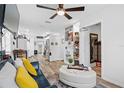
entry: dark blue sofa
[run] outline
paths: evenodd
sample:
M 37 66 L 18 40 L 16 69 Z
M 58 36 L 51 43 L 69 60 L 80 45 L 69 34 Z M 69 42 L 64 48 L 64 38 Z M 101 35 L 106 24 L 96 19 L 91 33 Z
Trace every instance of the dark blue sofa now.
M 57 88 L 57 86 L 55 85 L 50 85 L 50 84 L 42 72 L 40 68 L 39 63 L 38 61 L 30 63 L 35 67 L 36 70 L 38 75 L 36 76 L 32 76 L 35 80 L 37 83 L 40 89 L 41 88 Z
M 35 80 L 37 83 L 40 89 L 41 88 L 57 88 L 57 86 L 55 85 L 50 85 L 50 84 L 42 72 L 40 68 L 39 63 L 38 61 L 30 63 L 35 67 L 36 70 L 38 75 L 37 76 L 33 76 L 31 75 Z M 11 59 L 7 59 L 9 60 L 0 61 L 0 69 L 1 71 L 2 67 L 5 67 L 3 66 L 7 63 L 5 62 L 9 62 L 13 65 L 14 65 L 14 61 Z

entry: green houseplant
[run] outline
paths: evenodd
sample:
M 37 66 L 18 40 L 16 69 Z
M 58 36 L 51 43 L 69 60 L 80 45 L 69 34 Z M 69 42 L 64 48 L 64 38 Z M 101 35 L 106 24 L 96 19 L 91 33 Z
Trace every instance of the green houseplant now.
M 71 58 L 68 59 L 68 60 L 71 65 L 73 63 L 73 59 Z

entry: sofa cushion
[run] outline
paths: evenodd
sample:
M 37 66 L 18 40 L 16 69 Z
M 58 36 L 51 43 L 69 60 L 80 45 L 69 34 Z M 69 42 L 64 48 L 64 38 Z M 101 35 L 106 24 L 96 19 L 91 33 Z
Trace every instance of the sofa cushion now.
M 24 65 L 27 71 L 32 75 L 37 76 L 37 73 L 35 69 L 30 62 L 30 60 L 25 58 L 22 58 L 23 62 Z
M 37 76 L 33 76 L 33 77 L 37 83 L 40 88 L 43 88 L 50 87 L 50 84 L 42 72 L 42 71 L 39 66 L 39 62 L 37 61 L 31 63 L 33 66 L 33 68 L 34 66 L 37 72 Z
M 21 88 L 38 88 L 38 86 L 36 82 L 29 74 L 24 67 L 18 67 L 17 73 L 16 76 L 16 81 L 17 85 Z
M 18 87 L 15 81 L 16 71 L 16 69 L 11 63 L 7 62 L 5 64 L 0 71 L 0 87 L 3 88 L 17 88 Z
M 43 74 L 41 70 L 40 69 L 38 73 L 41 73 L 37 75 L 39 76 L 35 76 L 33 77 L 37 83 L 40 88 L 45 88 L 50 86 L 50 84 L 46 78 Z

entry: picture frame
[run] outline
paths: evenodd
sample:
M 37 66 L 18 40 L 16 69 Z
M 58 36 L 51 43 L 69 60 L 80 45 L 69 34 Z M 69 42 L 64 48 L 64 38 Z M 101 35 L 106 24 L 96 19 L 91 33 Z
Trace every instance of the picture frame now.
M 52 43 L 51 41 L 51 45 L 54 45 L 53 41 Z
M 55 45 L 58 45 L 58 42 L 55 42 Z

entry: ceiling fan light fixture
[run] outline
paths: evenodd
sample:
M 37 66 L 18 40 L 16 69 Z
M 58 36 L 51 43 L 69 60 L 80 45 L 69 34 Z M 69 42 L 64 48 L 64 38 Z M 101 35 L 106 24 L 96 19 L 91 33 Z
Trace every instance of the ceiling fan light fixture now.
M 62 16 L 66 13 L 65 12 L 62 8 L 61 10 L 57 10 L 57 14 Z
M 85 9 L 85 7 L 83 6 L 76 7 L 68 8 L 65 9 L 64 6 L 64 4 L 58 4 L 58 8 L 53 8 L 41 5 L 35 5 L 39 8 L 42 8 L 52 10 L 57 12 L 48 19 L 52 19 L 56 17 L 57 15 L 64 16 L 69 20 L 73 18 L 66 12 L 73 12 L 80 11 L 84 11 Z

